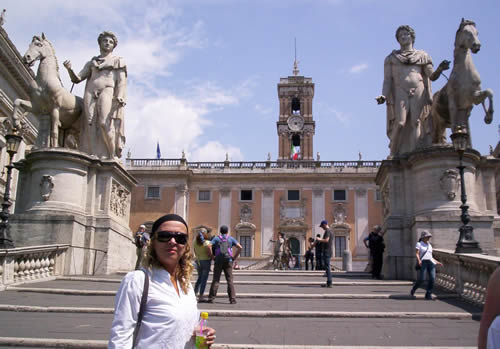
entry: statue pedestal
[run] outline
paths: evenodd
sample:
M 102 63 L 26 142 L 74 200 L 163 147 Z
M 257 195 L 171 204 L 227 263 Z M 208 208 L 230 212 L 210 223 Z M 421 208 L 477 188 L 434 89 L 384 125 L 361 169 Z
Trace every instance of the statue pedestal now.
M 434 248 L 454 250 L 459 237 L 459 228 L 462 224 L 460 218 L 461 193 L 459 173 L 457 167 L 459 163 L 458 155 L 450 145 L 432 147 L 412 152 L 394 160 L 384 160 L 376 177 L 376 183 L 380 188 L 383 199 L 383 225 L 382 229 L 385 234 L 386 250 L 384 260 L 384 274 L 385 278 L 404 279 L 414 279 L 415 246 L 422 230 L 429 231 L 433 236 L 431 242 Z M 464 153 L 465 179 L 467 201 L 475 238 L 485 253 L 496 255 L 493 230 L 499 225 L 500 219 L 497 213 L 495 186 L 495 160 L 483 157 L 473 149 Z
M 107 274 L 122 270 L 132 270 L 135 262 L 135 246 L 132 242 L 132 233 L 128 225 L 129 221 L 131 192 L 136 183 L 135 179 L 127 173 L 119 163 L 109 160 L 102 160 L 78 151 L 61 148 L 48 148 L 31 152 L 18 165 L 20 171 L 15 214 L 10 217 L 11 233 L 16 246 L 25 246 L 55 244 L 71 244 L 65 273 L 74 274 Z

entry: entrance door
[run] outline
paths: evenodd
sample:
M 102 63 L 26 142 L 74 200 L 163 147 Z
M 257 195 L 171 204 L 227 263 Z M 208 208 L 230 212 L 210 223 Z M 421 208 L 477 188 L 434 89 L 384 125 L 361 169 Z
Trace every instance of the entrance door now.
M 291 237 L 289 238 L 291 251 L 294 256 L 300 255 L 300 243 L 298 239 L 294 237 Z

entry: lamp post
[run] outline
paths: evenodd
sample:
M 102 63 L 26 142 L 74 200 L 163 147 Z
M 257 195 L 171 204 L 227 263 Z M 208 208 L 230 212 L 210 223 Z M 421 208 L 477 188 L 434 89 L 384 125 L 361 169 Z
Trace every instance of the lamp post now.
M 468 212 L 469 206 L 466 204 L 467 200 L 464 175 L 465 166 L 463 166 L 463 155 L 468 146 L 469 135 L 467 128 L 461 126 L 457 126 L 454 131 L 451 137 L 455 151 L 457 151 L 459 155 L 459 165 L 457 168 L 459 169 L 461 185 L 461 200 L 462 204 L 460 207 L 462 211 L 461 216 L 462 225 L 459 229 L 459 239 L 456 245 L 455 253 L 481 253 L 482 251 L 478 243 L 474 238 L 473 227 L 469 225 L 470 219 Z
M 13 157 L 18 151 L 22 138 L 21 136 L 14 134 L 5 134 L 6 142 L 6 150 L 9 155 L 9 164 L 6 166 L 7 170 L 7 177 L 5 187 L 3 200 L 2 205 L 2 209 L 0 213 L 0 249 L 13 248 L 14 246 L 12 239 L 10 235 L 10 226 L 8 221 L 9 215 L 9 209 L 11 205 L 10 198 L 10 187 L 12 174 L 12 170 L 14 167 L 12 164 Z

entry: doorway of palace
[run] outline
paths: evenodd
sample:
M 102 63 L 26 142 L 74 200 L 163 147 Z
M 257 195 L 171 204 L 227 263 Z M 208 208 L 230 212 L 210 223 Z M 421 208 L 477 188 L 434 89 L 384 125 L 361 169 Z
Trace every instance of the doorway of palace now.
M 290 247 L 291 249 L 292 255 L 297 256 L 295 255 L 300 255 L 300 243 L 298 239 L 294 237 L 290 237 L 289 239 L 290 243 Z

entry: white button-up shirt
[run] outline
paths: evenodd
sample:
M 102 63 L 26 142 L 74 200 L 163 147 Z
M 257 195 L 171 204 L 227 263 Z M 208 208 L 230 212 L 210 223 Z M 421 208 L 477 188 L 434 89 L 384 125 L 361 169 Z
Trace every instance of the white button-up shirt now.
M 184 294 L 178 282 L 179 295 L 170 279 L 170 275 L 166 270 L 154 268 L 152 272 L 147 271 L 150 279 L 147 303 L 144 315 L 138 336 L 136 348 L 183 349 L 187 348 L 191 349 L 194 345 L 193 332 L 199 320 L 199 313 L 193 287 L 189 285 L 188 293 Z M 132 348 L 133 336 L 140 306 L 145 276 L 143 271 L 134 271 L 128 273 L 122 281 L 115 299 L 115 309 L 108 349 L 127 349 Z

